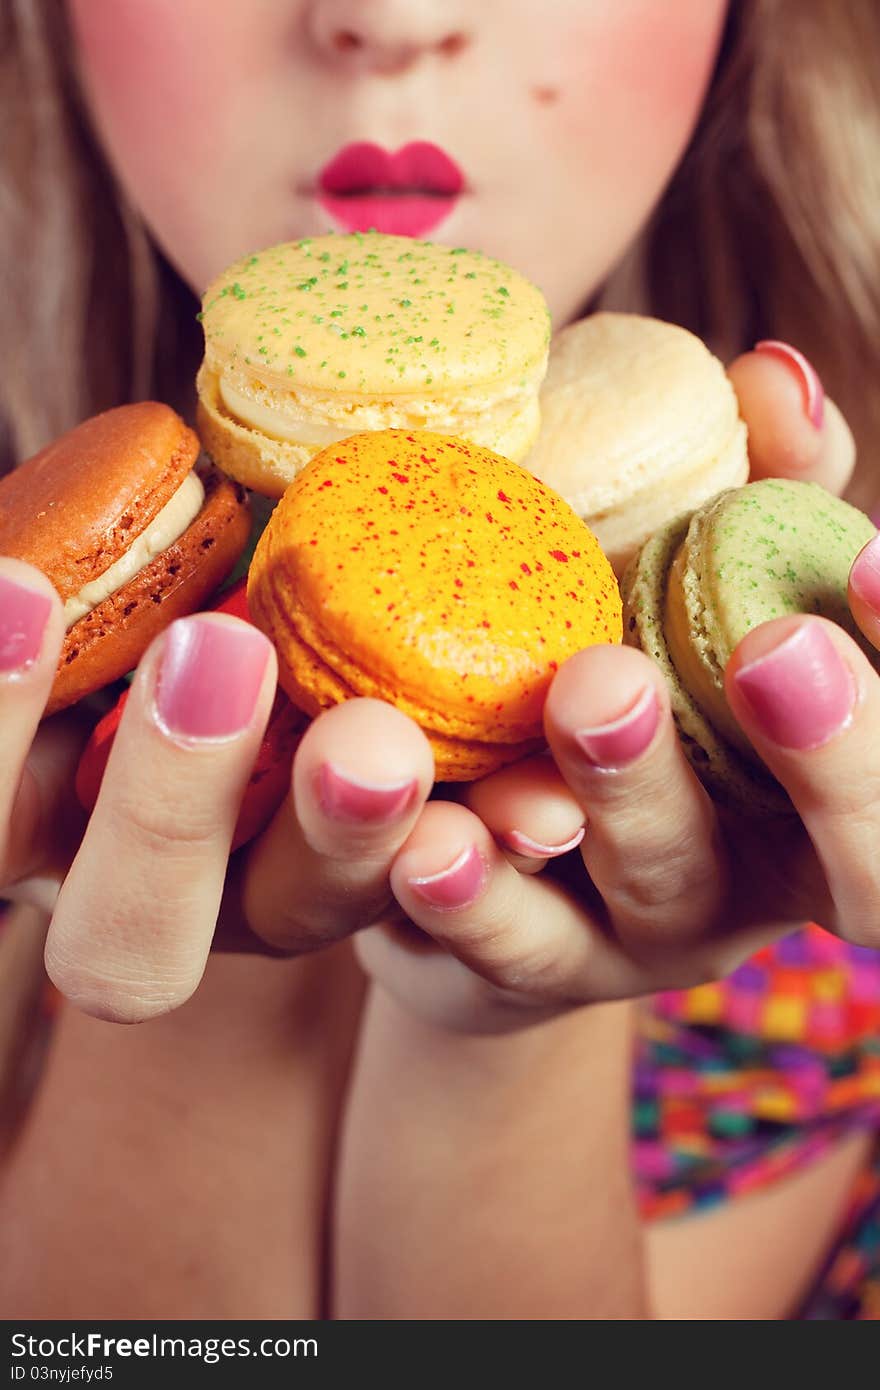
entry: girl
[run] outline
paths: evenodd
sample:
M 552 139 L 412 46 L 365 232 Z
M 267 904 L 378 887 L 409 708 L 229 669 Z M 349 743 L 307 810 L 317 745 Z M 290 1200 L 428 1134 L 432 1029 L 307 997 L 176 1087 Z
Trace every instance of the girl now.
M 433 769 L 424 736 L 394 708 L 356 700 L 314 721 L 297 756 L 290 799 L 258 842 L 226 865 L 236 803 L 272 699 L 275 657 L 230 619 L 190 618 L 143 658 L 98 807 L 86 829 L 71 806 L 71 773 L 83 738 L 80 715 L 38 725 L 61 638 L 59 602 L 37 572 L 1 561 L 2 613 L 20 659 L 0 684 L 2 877 L 6 893 L 49 916 L 47 970 L 65 999 L 36 1098 L 10 1155 L 3 1193 L 4 1302 L 8 1316 L 674 1317 L 827 1315 L 847 1278 L 845 1314 L 873 1306 L 847 1203 L 877 1195 L 871 1162 L 878 984 L 877 946 L 880 682 L 854 642 L 819 618 L 780 619 L 748 635 L 729 664 L 728 694 L 738 719 L 799 810 L 804 828 L 770 834 L 719 815 L 685 767 L 658 672 L 632 649 L 590 649 L 561 669 L 546 706 L 550 752 L 471 786 L 461 801 L 429 800 Z M 461 192 L 443 201 L 432 236 L 499 255 L 542 285 L 558 326 L 599 303 L 651 311 L 693 327 L 727 358 L 750 434 L 753 475 L 790 474 L 845 488 L 854 467 L 853 439 L 824 379 L 867 448 L 850 494 L 867 506 L 877 499 L 869 446 L 880 428 L 869 385 L 877 366 L 880 239 L 873 176 L 880 137 L 874 6 L 825 0 L 621 0 L 483 0 L 114 0 L 5 0 L 3 441 L 12 464 L 83 415 L 131 396 L 156 395 L 188 409 L 197 348 L 194 293 L 237 255 L 357 217 L 325 206 L 320 172 L 346 143 L 433 141 L 461 166 Z M 239 720 L 223 741 L 175 743 L 154 717 L 157 673 L 184 729 L 204 675 L 197 649 L 211 650 L 211 677 L 238 683 Z M 870 546 L 852 569 L 852 610 L 868 638 L 880 646 L 880 559 Z M 631 1180 L 629 1075 L 637 1037 L 636 1184 Z M 645 1221 L 734 1196 L 698 1222 Z M 373 188 L 380 217 L 399 213 L 393 189 Z M 588 819 L 589 831 L 575 855 L 561 853 Z M 762 1008 L 741 1007 L 749 980 Z

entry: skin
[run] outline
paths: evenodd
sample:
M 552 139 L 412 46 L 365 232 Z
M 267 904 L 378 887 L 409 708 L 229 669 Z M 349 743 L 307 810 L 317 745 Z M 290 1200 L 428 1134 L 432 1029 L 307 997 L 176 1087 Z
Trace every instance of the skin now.
M 69 818 L 69 785 L 82 734 L 65 718 L 38 727 L 62 635 L 56 598 L 39 660 L 0 686 L 0 884 L 51 913 L 46 961 L 54 981 L 88 1018 L 67 1019 L 49 1081 L 6 1175 L 3 1219 L 21 1314 L 144 1316 L 143 1287 L 116 1267 L 165 1219 L 170 1229 L 155 1315 L 182 1305 L 207 1315 L 277 1308 L 279 1269 L 255 1270 L 237 1247 L 196 1268 L 181 1257 L 211 1223 L 211 1201 L 191 1212 L 187 1196 L 216 1160 L 210 1095 L 226 1098 L 214 1055 L 230 1011 L 264 1039 L 274 1018 L 293 1017 L 320 986 L 334 1000 L 333 1029 L 268 1039 L 289 1061 L 265 1070 L 260 1112 L 246 1111 L 272 1158 L 253 1179 L 266 1201 L 300 1213 L 282 1300 L 294 1317 L 321 1310 L 313 1211 L 331 1197 L 326 1186 L 347 1039 L 355 1028 L 357 990 L 333 991 L 351 967 L 339 938 L 352 936 L 370 987 L 337 1160 L 332 1306 L 343 1317 L 553 1316 L 624 1317 L 689 1315 L 765 1316 L 771 1291 L 729 1226 L 708 1240 L 730 1302 L 704 1300 L 705 1280 L 679 1289 L 661 1235 L 642 1243 L 625 1174 L 628 998 L 717 977 L 766 941 L 812 916 L 847 939 L 875 943 L 880 873 L 874 853 L 880 797 L 880 682 L 842 631 L 829 636 L 853 677 L 856 699 L 849 725 L 818 750 L 796 753 L 764 740 L 733 685 L 732 708 L 802 813 L 805 829 L 773 837 L 719 819 L 679 750 L 658 672 L 632 649 L 589 649 L 560 670 L 545 707 L 551 754 L 471 786 L 458 802 L 427 801 L 433 774 L 425 737 L 399 711 L 356 700 L 315 720 L 297 753 L 290 796 L 265 834 L 223 877 L 237 801 L 272 698 L 271 663 L 251 724 L 221 749 L 181 747 L 157 725 L 152 698 L 163 638 L 145 657 L 111 757 L 98 809 L 86 832 Z M 341 143 L 360 137 L 396 146 L 415 136 L 437 140 L 460 160 L 473 190 L 436 236 L 508 258 L 545 288 L 558 323 L 576 313 L 635 236 L 682 153 L 710 72 L 725 6 L 690 0 L 674 7 L 638 0 L 615 6 L 564 1 L 548 26 L 545 5 L 408 3 L 331 0 L 286 5 L 122 0 L 110 7 L 72 0 L 70 10 L 87 96 L 102 140 L 128 193 L 193 289 L 253 246 L 322 229 L 308 181 Z M 805 419 L 801 388 L 784 362 L 748 353 L 729 369 L 753 443 L 753 475 L 809 476 L 839 491 L 853 471 L 852 438 L 833 407 L 818 430 Z M 121 1209 L 126 1249 L 89 1257 L 82 1232 L 50 1216 L 102 1153 L 138 1165 L 140 1139 L 108 1133 L 107 1116 L 139 1089 L 153 1106 L 141 1205 L 93 1180 L 81 1209 Z M 830 1233 L 814 1216 L 841 1203 L 854 1161 L 847 1150 L 836 1167 L 817 1165 L 781 1218 L 784 1230 L 815 1232 L 774 1269 L 775 1315 L 785 1315 Z M 316 801 L 314 771 L 328 760 L 354 779 L 416 785 L 408 809 L 386 825 L 333 821 Z M 617 718 L 649 687 L 660 711 L 651 745 L 625 769 L 599 773 L 579 754 L 576 731 Z M 427 905 L 412 881 L 441 871 L 474 846 L 486 870 L 477 899 L 442 912 Z M 561 885 L 532 857 L 501 849 L 513 829 L 544 845 L 566 841 L 587 821 L 580 872 Z M 219 904 L 220 936 L 305 954 L 269 975 L 266 962 L 213 962 L 198 994 Z M 155 1176 L 179 1144 L 179 1116 L 195 1094 L 206 1111 L 205 1137 L 188 1135 L 188 1179 L 178 1187 Z M 154 1022 L 103 1066 L 95 1019 Z M 780 641 L 801 618 L 753 631 L 734 654 L 729 673 Z M 290 1106 L 290 1080 L 315 1098 L 296 1135 L 265 1122 Z M 71 1120 L 64 1094 L 90 1076 L 99 1096 L 91 1122 Z M 40 1286 L 40 1265 L 67 1260 L 78 1251 L 74 1292 Z M 43 577 L 0 559 L 0 571 L 52 595 Z M 524 168 L 541 220 L 518 217 Z M 870 641 L 880 638 L 880 616 L 861 604 L 855 614 Z M 251 1180 L 250 1151 L 230 1165 L 229 1184 Z M 248 1080 L 234 1072 L 231 1093 L 247 1106 Z M 507 111 L 504 123 L 479 119 L 493 100 Z M 523 1233 L 519 1214 L 534 1207 L 543 1217 Z M 194 759 L 199 759 L 198 798 L 187 801 Z M 470 1240 L 460 1213 L 479 1210 Z M 298 1164 L 310 1175 L 292 1198 Z

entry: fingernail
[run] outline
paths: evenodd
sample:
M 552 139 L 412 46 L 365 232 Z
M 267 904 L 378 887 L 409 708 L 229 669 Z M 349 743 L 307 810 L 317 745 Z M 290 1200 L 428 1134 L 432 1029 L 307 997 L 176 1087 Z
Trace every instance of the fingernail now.
M 505 833 L 500 838 L 506 848 L 524 857 L 546 859 L 558 857 L 575 849 L 584 840 L 585 828 L 581 827 L 574 836 L 564 843 L 553 845 L 543 844 L 516 830 Z
M 253 720 L 271 649 L 268 639 L 257 628 L 196 617 L 177 620 L 167 629 L 157 677 L 154 704 L 157 721 L 169 735 L 198 740 L 217 740 L 228 739 L 245 731 Z
M 0 672 L 7 673 L 25 670 L 38 658 L 51 610 L 51 601 L 49 596 L 0 576 Z
M 821 380 L 810 362 L 799 350 L 784 342 L 776 340 L 762 340 L 755 344 L 754 352 L 763 352 L 776 357 L 792 368 L 799 379 L 804 395 L 804 406 L 807 417 L 816 429 L 821 429 L 824 421 L 824 407 L 825 395 Z
M 379 823 L 392 821 L 402 815 L 413 803 L 418 791 L 417 779 L 411 779 L 391 784 L 381 784 L 357 779 L 343 772 L 335 765 L 328 762 L 320 766 L 317 777 L 317 793 L 319 802 L 325 814 L 332 818 L 346 821 Z
M 452 910 L 467 906 L 478 897 L 486 878 L 486 864 L 476 847 L 472 846 L 463 851 L 449 867 L 433 875 L 409 878 L 408 882 L 413 891 L 435 910 Z
M 850 576 L 850 580 L 854 593 L 880 615 L 880 534 L 864 547 L 854 562 Z
M 802 751 L 820 747 L 849 722 L 857 693 L 854 679 L 819 621 L 807 621 L 774 649 L 738 670 L 733 678 L 762 734 L 782 747 Z
M 575 733 L 576 742 L 591 763 L 598 768 L 610 770 L 624 766 L 635 760 L 650 744 L 656 731 L 659 719 L 659 709 L 655 689 L 648 685 L 629 710 L 617 719 L 602 725 L 581 729 Z

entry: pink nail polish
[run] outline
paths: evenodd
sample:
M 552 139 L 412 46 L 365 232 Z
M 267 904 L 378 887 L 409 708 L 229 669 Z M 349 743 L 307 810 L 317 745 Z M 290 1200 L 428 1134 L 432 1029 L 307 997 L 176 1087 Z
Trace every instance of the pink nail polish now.
M 500 837 L 506 848 L 519 855 L 530 858 L 543 859 L 555 858 L 571 851 L 580 845 L 585 835 L 585 830 L 582 826 L 567 842 L 554 845 L 543 844 L 516 830 L 510 831 Z
M 4 577 L 0 577 L 0 672 L 7 674 L 24 670 L 38 658 L 51 609 L 51 602 L 48 596 Z
M 784 748 L 802 751 L 820 747 L 850 721 L 857 691 L 854 679 L 819 621 L 806 621 L 777 647 L 737 671 L 733 679 L 761 733 Z
M 433 875 L 409 878 L 408 882 L 413 891 L 435 910 L 446 911 L 462 908 L 472 903 L 478 896 L 485 882 L 487 869 L 484 860 L 474 845 L 463 851 L 449 867 Z
M 316 778 L 318 800 L 325 814 L 334 819 L 356 822 L 382 823 L 397 820 L 414 802 L 418 789 L 416 778 L 385 785 L 360 780 L 342 772 L 335 764 L 327 762 L 321 765 Z
M 254 627 L 195 617 L 176 620 L 167 630 L 157 678 L 154 702 L 156 720 L 169 735 L 191 740 L 221 740 L 233 737 L 245 731 L 253 719 L 271 649 L 268 639 Z
M 821 429 L 824 421 L 824 405 L 825 395 L 821 380 L 810 362 L 799 350 L 784 342 L 777 340 L 763 340 L 755 344 L 754 352 L 763 352 L 776 357 L 794 369 L 800 381 L 804 395 L 804 404 L 807 417 L 816 429 Z
M 618 718 L 601 725 L 576 731 L 575 740 L 591 764 L 603 770 L 613 770 L 629 764 L 644 752 L 652 741 L 659 722 L 659 709 L 655 689 L 648 685 L 628 711 Z
M 853 592 L 880 616 L 880 534 L 864 547 L 854 562 L 850 576 Z

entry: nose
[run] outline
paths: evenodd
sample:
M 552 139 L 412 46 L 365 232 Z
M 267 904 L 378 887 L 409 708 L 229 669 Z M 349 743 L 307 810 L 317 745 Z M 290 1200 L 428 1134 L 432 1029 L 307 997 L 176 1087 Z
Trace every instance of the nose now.
M 466 4 L 464 0 L 385 0 L 310 0 L 307 21 L 310 37 L 325 60 L 353 71 L 371 71 L 387 75 L 403 72 L 425 57 L 454 58 L 470 44 L 470 35 L 458 12 Z

